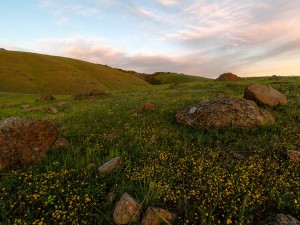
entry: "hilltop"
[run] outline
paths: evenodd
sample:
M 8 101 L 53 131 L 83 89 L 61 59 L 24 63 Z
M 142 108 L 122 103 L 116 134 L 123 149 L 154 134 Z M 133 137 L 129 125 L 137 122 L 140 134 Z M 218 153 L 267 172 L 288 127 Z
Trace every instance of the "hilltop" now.
M 45 55 L 33 53 L 12 51 L 0 51 L 0 92 L 27 93 L 40 93 L 49 92 L 55 94 L 71 94 L 87 90 L 96 88 L 104 90 L 111 90 L 133 88 L 133 87 L 150 85 L 146 81 L 119 70 L 104 65 L 96 64 L 74 59 L 62 57 Z

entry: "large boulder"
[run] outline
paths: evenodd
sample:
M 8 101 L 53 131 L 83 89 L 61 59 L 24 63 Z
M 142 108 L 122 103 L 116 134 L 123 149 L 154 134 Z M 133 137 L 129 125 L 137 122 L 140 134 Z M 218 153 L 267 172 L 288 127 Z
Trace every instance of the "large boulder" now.
M 132 224 L 136 223 L 140 220 L 141 212 L 141 205 L 131 196 L 127 193 L 124 193 L 121 197 L 119 201 L 117 203 L 113 213 L 113 220 L 117 225 L 126 224 Z
M 290 215 L 280 214 L 278 214 L 272 217 L 268 218 L 264 224 L 265 225 L 300 225 L 300 222 L 296 219 Z
M 224 81 L 235 82 L 240 80 L 240 78 L 236 75 L 230 72 L 226 73 L 224 73 L 219 76 L 216 80 L 217 81 Z
M 250 100 L 254 101 L 258 104 L 263 105 L 267 105 L 271 107 L 274 107 L 278 105 L 285 105 L 287 104 L 287 100 L 285 96 L 281 93 L 275 89 L 270 86 L 261 85 L 257 84 L 254 84 L 247 86 L 245 90 L 244 91 L 244 98 Z
M 239 127 L 246 128 L 254 128 L 266 124 L 271 124 L 275 123 L 275 119 L 273 115 L 269 112 L 265 110 L 258 107 L 255 102 L 244 99 L 224 98 L 218 100 L 210 101 L 205 101 L 192 107 L 185 108 L 181 110 L 176 113 L 176 118 L 178 122 L 189 125 L 202 128 L 221 128 L 227 126 Z
M 44 121 L 40 120 L 34 121 L 27 120 L 16 117 L 10 117 L 0 121 L 0 169 L 4 169 L 8 167 L 12 167 L 18 164 L 23 163 L 32 163 L 42 159 L 50 148 L 55 142 L 58 136 L 58 131 L 56 127 L 48 121 Z

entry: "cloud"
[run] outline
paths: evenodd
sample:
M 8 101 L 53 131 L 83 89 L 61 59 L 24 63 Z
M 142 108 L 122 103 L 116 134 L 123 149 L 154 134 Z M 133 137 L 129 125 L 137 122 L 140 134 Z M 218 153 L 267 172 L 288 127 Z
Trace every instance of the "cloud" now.
M 173 5 L 178 4 L 178 0 L 156 0 L 157 2 L 164 5 L 169 6 Z

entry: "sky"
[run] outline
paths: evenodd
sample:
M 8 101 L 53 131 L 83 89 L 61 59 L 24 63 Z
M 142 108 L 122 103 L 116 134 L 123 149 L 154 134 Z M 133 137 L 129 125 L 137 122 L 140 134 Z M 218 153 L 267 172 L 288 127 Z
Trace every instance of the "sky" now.
M 0 47 L 8 50 L 25 51 L 69 57 L 129 70 L 148 73 L 159 72 L 175 72 L 214 78 L 225 72 L 232 72 L 242 77 L 247 76 L 300 75 L 300 0 L 3 0 L 0 9 Z

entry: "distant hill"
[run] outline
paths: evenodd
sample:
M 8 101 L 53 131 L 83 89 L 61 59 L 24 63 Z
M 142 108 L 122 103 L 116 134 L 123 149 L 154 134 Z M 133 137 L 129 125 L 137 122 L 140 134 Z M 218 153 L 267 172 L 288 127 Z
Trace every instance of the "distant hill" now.
M 146 81 L 142 79 L 117 69 L 112 68 L 104 65 L 90 63 L 74 59 L 33 53 L 12 51 L 4 51 L 0 51 L 0 92 L 29 93 L 44 93 L 46 92 L 54 94 L 71 94 L 96 88 L 104 90 L 126 89 L 138 86 L 149 85 Z
M 133 71 L 128 71 L 120 69 L 119 68 L 120 71 L 125 72 L 132 75 L 144 80 L 151 84 L 155 85 L 164 84 L 184 83 L 202 81 L 207 81 L 212 79 L 196 76 L 176 73 L 170 72 L 158 72 L 151 74 L 140 73 Z

